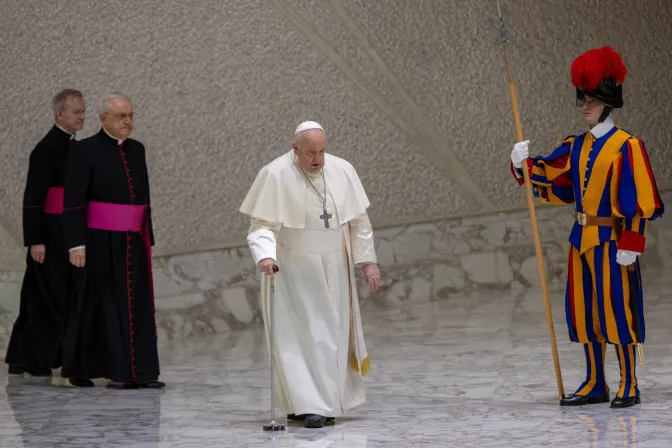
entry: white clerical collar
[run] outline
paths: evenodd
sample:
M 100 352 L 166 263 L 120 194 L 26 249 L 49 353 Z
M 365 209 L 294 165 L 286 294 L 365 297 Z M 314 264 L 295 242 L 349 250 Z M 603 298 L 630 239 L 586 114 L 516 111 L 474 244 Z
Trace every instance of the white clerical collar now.
M 609 116 L 602 122 L 593 127 L 590 131 L 594 138 L 598 139 L 602 137 L 608 133 L 615 125 L 613 119 Z
M 118 145 L 120 145 L 126 140 L 124 139 L 119 139 L 113 136 L 103 127 L 102 128 L 103 130 L 109 137 L 118 142 Z
M 57 124 L 55 124 L 55 126 L 65 133 L 69 135 L 71 140 L 75 138 L 75 133 L 71 133 L 64 129 L 64 128 Z

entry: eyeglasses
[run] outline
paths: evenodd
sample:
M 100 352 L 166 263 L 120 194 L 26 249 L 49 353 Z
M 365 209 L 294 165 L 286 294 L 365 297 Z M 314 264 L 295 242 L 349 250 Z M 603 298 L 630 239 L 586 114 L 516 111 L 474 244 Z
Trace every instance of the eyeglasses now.
M 128 113 L 114 113 L 108 112 L 109 115 L 113 116 L 116 120 L 120 121 L 131 120 L 131 122 L 134 118 L 134 114 L 133 112 L 126 114 Z

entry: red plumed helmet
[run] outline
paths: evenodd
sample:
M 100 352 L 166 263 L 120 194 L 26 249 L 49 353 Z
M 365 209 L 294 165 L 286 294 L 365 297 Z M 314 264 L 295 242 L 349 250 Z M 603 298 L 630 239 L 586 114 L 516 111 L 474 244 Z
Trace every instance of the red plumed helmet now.
M 612 108 L 618 108 L 623 106 L 622 87 L 627 75 L 627 70 L 620 55 L 610 47 L 606 46 L 601 48 L 591 49 L 576 58 L 571 67 L 571 76 L 572 84 L 577 88 L 577 105 L 582 104 L 586 95 Z

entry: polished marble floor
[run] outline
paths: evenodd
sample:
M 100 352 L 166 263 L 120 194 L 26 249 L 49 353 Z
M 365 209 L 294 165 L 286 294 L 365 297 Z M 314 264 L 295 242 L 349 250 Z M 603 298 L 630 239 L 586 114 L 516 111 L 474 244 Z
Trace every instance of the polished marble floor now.
M 206 339 L 175 342 L 162 347 L 163 377 L 169 386 L 164 392 L 58 389 L 35 379 L 11 378 L 0 376 L 0 447 L 88 447 L 194 447 L 330 447 L 353 448 L 376 447 L 575 447 L 672 447 L 672 307 L 672 276 L 662 270 L 646 273 L 648 339 L 645 366 L 638 371 L 644 403 L 630 410 L 611 410 L 607 404 L 568 410 L 557 405 L 557 391 L 542 299 L 538 290 L 521 290 L 452 297 L 446 301 L 381 308 L 369 300 L 362 311 L 373 370 L 367 378 L 368 403 L 323 430 L 309 430 L 291 424 L 283 433 L 265 434 L 260 427 L 269 420 L 269 370 L 262 333 L 254 328 Z M 566 392 L 570 393 L 583 378 L 582 348 L 566 341 L 561 294 L 551 295 Z M 612 349 L 607 353 L 608 377 L 613 390 L 618 380 L 616 358 Z

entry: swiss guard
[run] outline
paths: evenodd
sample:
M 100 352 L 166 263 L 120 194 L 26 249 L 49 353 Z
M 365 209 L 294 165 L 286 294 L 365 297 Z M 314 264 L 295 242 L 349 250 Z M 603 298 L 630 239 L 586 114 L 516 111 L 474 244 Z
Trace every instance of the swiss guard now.
M 529 171 L 534 193 L 544 203 L 557 205 L 574 204 L 574 223 L 569 236 L 570 247 L 565 306 L 570 340 L 584 345 L 587 367 L 586 379 L 575 392 L 559 401 L 561 406 L 575 406 L 610 402 L 610 389 L 606 382 L 604 367 L 606 343 L 614 344 L 620 368 L 620 384 L 610 406 L 619 409 L 641 403 L 636 372 L 637 355 L 645 338 L 645 321 L 643 313 L 643 296 L 638 257 L 644 252 L 647 222 L 663 217 L 664 209 L 644 142 L 614 124 L 611 112 L 623 106 L 622 86 L 628 74 L 621 57 L 609 46 L 590 50 L 576 58 L 571 67 L 571 80 L 576 89 L 576 102 L 589 128 L 587 132 L 565 138 L 550 155 L 529 158 L 529 141 L 516 143 L 511 155 L 512 171 L 520 185 L 524 184 L 523 167 Z

